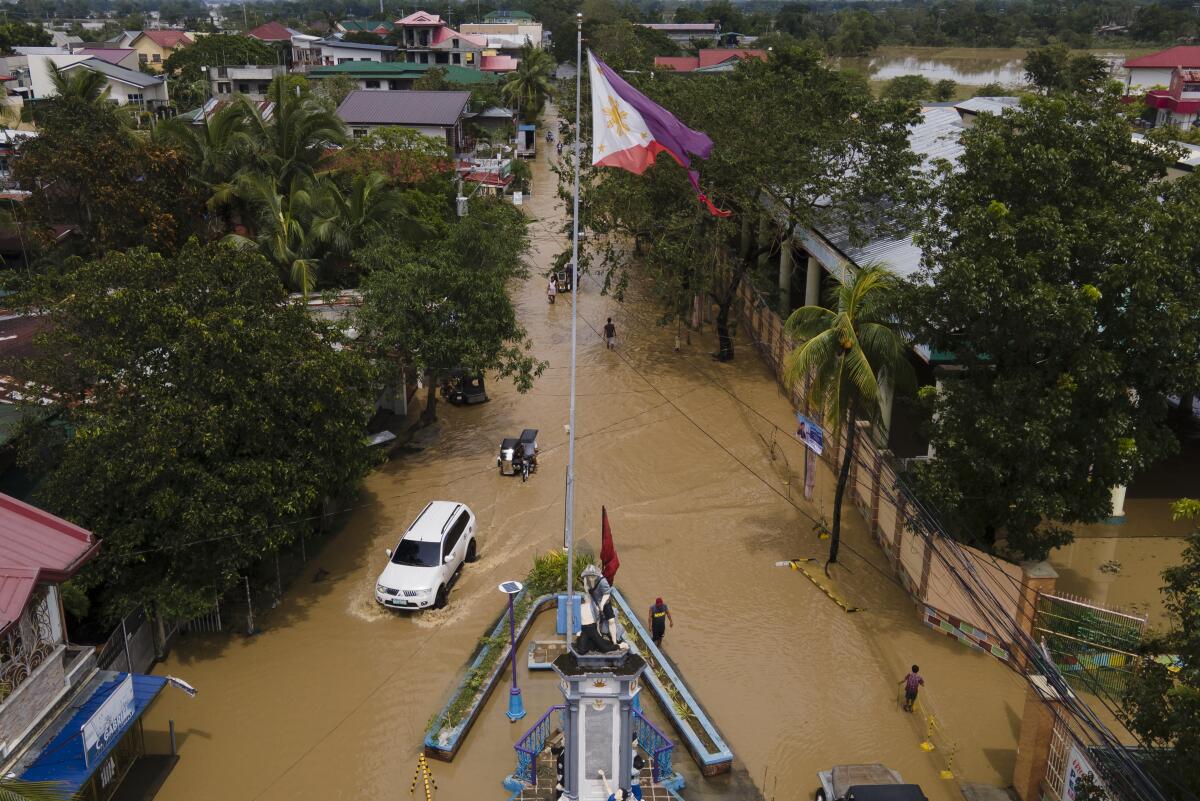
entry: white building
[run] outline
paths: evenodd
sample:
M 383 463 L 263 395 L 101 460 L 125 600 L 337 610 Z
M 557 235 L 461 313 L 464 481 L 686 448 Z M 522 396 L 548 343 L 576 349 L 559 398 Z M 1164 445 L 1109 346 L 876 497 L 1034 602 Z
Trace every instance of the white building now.
M 1127 82 L 1127 94 L 1140 94 L 1156 87 L 1167 87 L 1171 84 L 1172 74 L 1175 69 L 1196 70 L 1200 69 L 1200 46 L 1179 46 L 1143 56 L 1126 60 L 1124 65 L 1128 73 Z
M 168 92 L 165 78 L 117 66 L 95 57 L 82 54 L 70 54 L 54 48 L 17 47 L 18 55 L 2 59 L 8 72 L 16 76 L 16 85 L 8 88 L 27 99 L 51 97 L 56 94 L 51 77 L 51 64 L 66 72 L 76 69 L 88 69 L 106 76 L 110 99 L 120 105 L 131 103 L 152 109 L 167 104 Z
M 276 77 L 287 74 L 287 68 L 280 65 L 259 66 L 253 65 L 231 66 L 208 67 L 208 73 L 211 97 L 216 98 L 229 98 L 236 94 L 244 95 L 252 100 L 265 100 L 271 83 Z

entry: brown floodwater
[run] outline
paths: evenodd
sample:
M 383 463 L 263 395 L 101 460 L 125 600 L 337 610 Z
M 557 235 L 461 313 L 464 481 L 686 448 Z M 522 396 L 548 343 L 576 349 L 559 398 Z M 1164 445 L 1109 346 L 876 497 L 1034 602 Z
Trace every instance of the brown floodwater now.
M 904 75 L 921 75 L 934 82 L 949 79 L 961 84 L 977 86 L 993 83 L 1015 86 L 1025 83 L 1023 63 L 1027 50 L 1023 48 L 899 47 L 881 47 L 868 57 L 839 59 L 843 68 L 853 69 L 874 80 L 887 80 Z M 1124 79 L 1123 63 L 1127 55 L 1126 50 L 1090 50 L 1110 63 L 1115 78 Z
M 597 546 L 601 504 L 607 505 L 622 566 L 616 582 L 635 608 L 663 595 L 675 617 L 664 646 L 737 755 L 735 775 L 704 781 L 680 746 L 675 763 L 689 779 L 688 798 L 811 798 L 818 771 L 840 763 L 883 761 L 923 787 L 931 801 L 958 798 L 955 782 L 938 778 L 947 751 L 923 752 L 924 725 L 897 707 L 898 684 L 911 663 L 918 662 L 947 744 L 957 743 L 954 768 L 957 778 L 1006 785 L 1010 781 L 1024 690 L 1021 680 L 999 663 L 921 625 L 915 605 L 894 580 L 856 512 L 847 506 L 843 556 L 834 573 L 833 590 L 864 612 L 846 614 L 799 573 L 773 566 L 777 560 L 820 556 L 827 547 L 812 532 L 811 517 L 829 516 L 833 477 L 819 465 L 816 504 L 801 500 L 803 454 L 792 436 L 793 411 L 756 355 L 743 345 L 734 363 L 714 363 L 710 330 L 674 352 L 674 332 L 656 325 L 657 310 L 637 284 L 623 304 L 599 294 L 595 281 L 547 306 L 541 274 L 558 248 L 563 209 L 549 190 L 553 182 L 542 155 L 533 166 L 539 192 L 525 206 L 535 221 L 532 277 L 514 287 L 514 299 L 547 371 L 527 396 L 498 381 L 489 384 L 490 404 L 464 409 L 440 406 L 439 423 L 419 435 L 416 452 L 389 463 L 367 478 L 357 507 L 340 533 L 329 539 L 275 609 L 260 616 L 261 634 L 183 637 L 159 672 L 182 677 L 200 689 L 196 699 L 166 693 L 146 718 L 149 731 L 177 722 L 181 760 L 159 794 L 160 801 L 319 801 L 407 796 L 426 723 L 445 701 L 476 640 L 503 608 L 498 582 L 524 576 L 534 555 L 562 544 L 571 301 L 580 302 L 576 525 L 583 543 Z M 467 502 L 478 516 L 481 560 L 467 567 L 446 611 L 394 615 L 375 606 L 372 589 L 388 548 L 427 501 L 437 498 Z M 504 718 L 505 692 L 496 692 L 454 763 L 433 763 L 441 801 L 506 798 L 499 782 L 514 769 L 512 744 L 559 696 L 553 676 L 520 670 L 529 717 L 515 725 Z M 540 428 L 541 468 L 527 483 L 498 475 L 494 462 L 498 441 L 527 427 Z M 598 332 L 609 315 L 618 327 L 619 350 L 607 352 Z M 549 632 L 550 615 L 539 620 L 537 637 Z
M 1178 564 L 1186 543 L 1183 537 L 1109 537 L 1078 538 L 1070 544 L 1052 552 L 1050 562 L 1058 573 L 1057 590 L 1088 598 L 1095 604 L 1148 617 L 1148 626 L 1163 628 L 1171 624 L 1163 606 L 1161 573 L 1165 568 Z

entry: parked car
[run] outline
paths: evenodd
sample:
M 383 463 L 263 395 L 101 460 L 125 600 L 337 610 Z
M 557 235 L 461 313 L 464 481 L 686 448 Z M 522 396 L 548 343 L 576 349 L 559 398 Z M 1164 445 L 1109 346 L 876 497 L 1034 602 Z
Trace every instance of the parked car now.
M 476 517 L 465 504 L 449 501 L 434 501 L 429 503 L 412 523 L 395 548 L 385 550 L 390 560 L 377 580 L 376 601 L 385 606 L 402 609 L 442 608 L 446 605 L 451 585 L 457 578 L 464 563 L 477 560 Z
M 919 785 L 904 784 L 900 774 L 879 763 L 835 766 L 832 770 L 818 772 L 821 787 L 815 792 L 815 801 L 927 801 Z

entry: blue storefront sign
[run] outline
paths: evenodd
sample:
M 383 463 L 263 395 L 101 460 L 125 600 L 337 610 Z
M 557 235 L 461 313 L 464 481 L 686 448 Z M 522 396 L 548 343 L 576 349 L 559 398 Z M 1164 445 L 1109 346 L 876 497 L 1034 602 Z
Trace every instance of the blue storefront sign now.
M 796 413 L 798 425 L 797 436 L 804 445 L 819 456 L 823 451 L 823 431 L 819 424 L 803 414 Z

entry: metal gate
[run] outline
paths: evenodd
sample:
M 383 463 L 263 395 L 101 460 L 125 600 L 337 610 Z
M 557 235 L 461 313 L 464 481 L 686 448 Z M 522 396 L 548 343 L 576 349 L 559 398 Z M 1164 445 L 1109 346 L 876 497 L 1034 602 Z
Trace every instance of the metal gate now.
M 1069 730 L 1064 720 L 1056 713 L 1052 730 L 1044 780 L 1050 792 L 1046 795 L 1052 799 L 1060 799 L 1064 797 L 1064 778 L 1068 756 L 1071 746 L 1071 738 Z
M 1146 617 L 1104 608 L 1071 596 L 1039 594 L 1034 627 L 1037 637 L 1044 645 L 1063 676 L 1076 687 L 1103 696 L 1120 697 L 1130 677 L 1137 648 L 1146 627 Z

